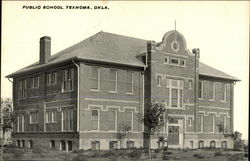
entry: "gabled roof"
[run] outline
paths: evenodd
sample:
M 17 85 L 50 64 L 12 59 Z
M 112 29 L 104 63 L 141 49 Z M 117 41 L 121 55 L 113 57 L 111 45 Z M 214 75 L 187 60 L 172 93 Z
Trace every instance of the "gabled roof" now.
M 145 67 L 142 61 L 137 58 L 138 55 L 146 51 L 146 44 L 147 40 L 140 39 L 131 37 L 114 34 L 100 31 L 100 32 L 78 43 L 55 54 L 51 56 L 51 58 L 49 62 L 45 64 L 40 64 L 37 62 L 15 72 L 5 77 L 12 77 L 18 74 L 24 73 L 33 70 L 56 64 L 65 61 L 69 61 L 74 58 L 84 60 L 97 61 L 109 63 L 113 63 L 126 65 L 138 67 Z M 199 68 L 200 74 L 208 76 L 216 77 L 226 79 L 239 80 L 227 74 L 213 68 L 202 63 L 201 62 Z

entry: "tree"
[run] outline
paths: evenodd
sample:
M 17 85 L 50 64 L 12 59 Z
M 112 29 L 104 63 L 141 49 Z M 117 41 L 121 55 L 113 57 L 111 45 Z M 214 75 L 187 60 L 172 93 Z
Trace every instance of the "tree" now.
M 168 111 L 163 104 L 159 103 L 155 103 L 153 104 L 151 103 L 146 106 L 146 110 L 144 115 L 141 119 L 141 123 L 145 125 L 146 129 L 146 131 L 148 134 L 148 138 L 149 142 L 148 146 L 148 150 L 149 158 L 151 153 L 150 154 L 151 144 L 151 135 L 154 135 L 155 132 L 160 130 L 161 127 L 165 126 L 166 123 L 168 119 Z
M 129 140 L 129 136 L 131 132 L 131 126 L 130 126 L 126 124 L 123 124 L 119 126 L 118 129 L 117 138 L 120 142 L 120 148 L 122 148 L 122 143 L 126 137 L 127 136 L 128 136 L 128 140 Z M 129 149 L 130 151 L 130 146 Z
M 227 134 L 224 134 L 225 137 L 231 137 L 233 139 L 234 143 L 233 148 L 236 150 L 243 150 L 243 146 L 244 147 L 242 139 L 241 140 L 242 134 L 240 132 L 236 131 L 235 132 Z
M 8 98 L 4 99 L 1 98 L 1 121 L 0 119 L 1 127 L 3 132 L 3 136 L 7 131 L 11 131 L 13 130 L 13 126 L 15 121 L 15 116 L 13 112 L 12 103 L 12 99 Z

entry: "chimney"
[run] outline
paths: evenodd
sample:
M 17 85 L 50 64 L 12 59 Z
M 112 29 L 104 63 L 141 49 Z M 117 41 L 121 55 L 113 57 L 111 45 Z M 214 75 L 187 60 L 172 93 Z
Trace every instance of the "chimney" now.
M 42 64 L 48 63 L 50 59 L 51 55 L 51 38 L 48 36 L 43 36 L 45 37 L 41 37 L 40 40 L 40 59 L 39 63 Z

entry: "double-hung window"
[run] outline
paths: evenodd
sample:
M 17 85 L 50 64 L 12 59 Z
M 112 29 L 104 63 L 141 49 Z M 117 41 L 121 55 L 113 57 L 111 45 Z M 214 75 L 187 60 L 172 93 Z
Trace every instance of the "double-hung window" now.
M 99 110 L 97 109 L 92 109 L 91 112 L 91 130 L 98 131 L 99 129 Z
M 100 69 L 99 69 L 95 67 L 92 68 L 92 72 L 91 75 L 92 73 L 91 78 L 91 90 L 98 91 L 100 91 Z
M 24 132 L 24 115 L 23 114 L 19 114 L 17 117 L 17 132 Z
M 208 84 L 208 99 L 210 100 L 214 100 L 215 98 L 215 83 L 211 81 L 209 81 Z
M 30 115 L 30 122 L 31 124 L 38 123 L 39 117 L 39 113 L 37 112 L 31 112 Z
M 199 86 L 198 91 L 198 98 L 201 99 L 203 98 L 203 81 L 199 81 L 199 85 L 198 88 Z
M 52 123 L 56 122 L 56 111 L 50 111 L 46 112 L 46 123 Z
M 38 76 L 31 78 L 31 88 L 35 89 L 33 88 L 39 88 L 39 76 Z
M 116 131 L 117 129 L 117 120 L 116 122 L 117 118 L 117 111 L 115 110 L 110 110 L 108 113 L 109 127 L 109 131 Z
M 51 85 L 56 84 L 57 78 L 57 73 L 55 72 L 51 72 L 53 73 L 48 73 L 46 76 L 46 83 L 47 85 Z
M 129 131 L 133 131 L 133 112 L 132 111 L 128 111 L 124 113 L 124 119 L 125 117 L 124 123 L 127 128 L 131 130 Z
M 166 96 L 166 100 L 168 108 L 169 107 L 183 107 L 183 80 L 169 79 L 167 79 Z
M 73 129 L 73 122 L 74 114 L 74 110 L 70 109 L 66 110 L 63 110 L 62 113 L 62 131 L 72 131 Z
M 127 87 L 126 85 L 127 93 L 133 93 L 134 89 L 133 88 L 133 82 L 134 84 L 133 79 L 133 72 L 129 72 L 128 70 L 127 75 L 127 81 L 126 83 Z
M 63 87 L 62 91 L 64 92 L 69 91 L 73 91 L 74 74 L 74 69 L 72 68 L 70 68 L 63 71 Z
M 227 92 L 227 87 L 226 83 L 222 83 L 221 81 L 220 87 L 221 85 L 220 90 L 221 88 L 220 94 L 221 92 L 221 101 L 226 102 Z
M 18 88 L 18 99 L 22 99 L 26 98 L 26 80 L 21 80 L 23 81 L 19 81 Z
M 110 81 L 109 79 L 110 87 L 110 92 L 117 92 L 117 71 L 112 69 L 110 71 Z

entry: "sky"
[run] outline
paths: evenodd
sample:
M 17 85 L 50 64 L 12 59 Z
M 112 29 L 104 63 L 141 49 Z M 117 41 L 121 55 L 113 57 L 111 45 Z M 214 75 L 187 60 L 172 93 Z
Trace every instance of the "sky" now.
M 126 1 L 105 1 L 87 1 L 53 1 L 49 2 L 41 1 L 34 2 L 28 1 L 2 1 L 2 47 L 1 51 L 2 55 L 1 70 L 1 97 L 12 97 L 12 85 L 4 76 L 39 60 L 39 39 L 43 36 L 50 36 L 52 40 L 52 55 L 100 31 L 109 32 L 144 39 L 160 42 L 164 34 L 170 30 L 174 30 L 174 23 L 176 19 L 176 29 L 183 34 L 186 40 L 188 49 L 200 48 L 200 61 L 240 79 L 241 81 L 236 83 L 235 87 L 234 104 L 235 109 L 234 120 L 234 129 L 243 133 L 243 138 L 246 139 L 248 135 L 248 117 L 249 113 L 248 109 L 249 105 L 248 99 L 249 91 L 249 19 L 250 1 L 242 1 L 238 2 L 234 1 L 180 1 L 159 1 L 155 2 L 145 1 L 130 2 Z M 94 8 L 94 6 L 107 6 L 109 10 L 46 9 L 23 9 L 23 6 L 40 6 L 62 6 L 89 6 Z

